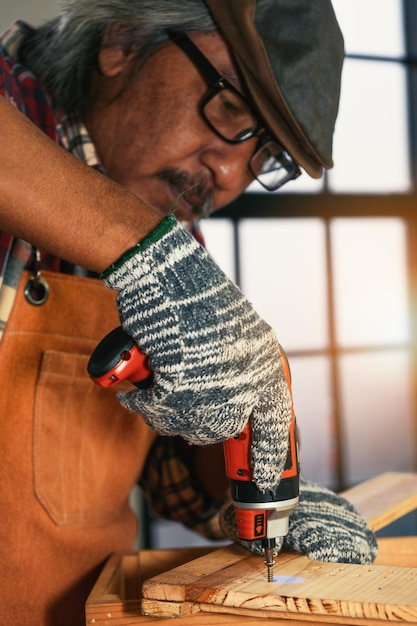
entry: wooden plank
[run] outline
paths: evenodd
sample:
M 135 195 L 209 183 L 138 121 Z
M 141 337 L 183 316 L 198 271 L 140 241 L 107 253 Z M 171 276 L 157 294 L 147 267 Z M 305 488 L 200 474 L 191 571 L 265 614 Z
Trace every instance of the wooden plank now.
M 379 541 L 380 551 L 374 566 L 364 566 L 314 562 L 294 553 L 281 554 L 274 569 L 275 582 L 266 583 L 263 559 L 233 545 L 219 550 L 212 548 L 194 548 L 182 550 L 155 550 L 115 555 L 108 561 L 86 604 L 86 623 L 104 626 L 130 626 L 154 623 L 164 626 L 172 623 L 172 616 L 177 616 L 176 625 L 181 626 L 217 626 L 231 624 L 250 626 L 262 626 L 268 618 L 276 626 L 298 626 L 313 622 L 327 625 L 386 626 L 387 622 L 417 624 L 417 538 L 384 538 Z M 417 474 L 388 473 L 343 493 L 367 519 L 373 529 L 377 530 L 417 507 Z M 140 587 L 143 583 L 142 609 L 149 615 L 140 614 Z
M 116 554 L 109 559 L 94 587 L 86 604 L 86 624 L 98 626 L 127 626 L 144 625 L 173 626 L 172 618 L 159 617 L 155 622 L 155 615 L 160 610 L 156 604 L 151 610 L 151 617 L 142 615 L 140 609 L 140 596 L 137 591 L 144 581 L 156 575 L 197 559 L 214 551 L 212 547 L 162 550 L 142 550 L 139 554 L 135 552 Z M 224 626 L 238 624 L 246 626 L 265 626 L 265 616 L 273 621 L 274 626 L 302 626 L 312 619 L 317 620 L 315 616 L 297 616 L 283 612 L 280 617 L 267 615 L 265 611 L 247 611 L 243 617 L 229 608 L 230 613 L 221 613 L 222 607 L 201 603 L 197 611 L 176 619 L 175 624 L 179 626 Z M 381 561 L 381 565 L 391 565 L 411 567 L 417 567 L 417 537 L 402 537 L 400 538 L 384 538 L 379 541 L 379 554 L 376 562 Z M 319 620 L 324 624 L 340 624 L 340 618 L 330 616 Z M 352 621 L 346 618 L 342 623 L 348 625 Z M 373 626 L 374 621 L 367 620 L 366 625 Z M 137 584 L 130 584 L 132 579 Z
M 147 581 L 143 585 L 142 611 L 147 614 L 157 615 L 186 616 L 198 612 L 223 611 L 267 618 L 279 617 L 289 619 L 296 617 L 308 622 L 320 618 L 322 622 L 366 624 L 394 621 L 417 624 L 417 568 L 376 564 L 368 566 L 314 562 L 296 553 L 279 554 L 274 571 L 274 582 L 268 583 L 265 579 L 265 567 L 261 559 L 235 546 L 230 546 Z M 392 472 L 378 477 L 342 493 L 366 519 L 374 531 L 417 508 L 417 475 Z
M 417 536 L 407 536 L 403 537 L 390 537 L 380 538 L 378 541 L 378 554 L 374 564 L 377 565 L 387 565 L 401 567 L 410 567 L 417 568 Z
M 196 547 L 181 549 L 159 550 L 143 550 L 139 553 L 134 552 L 118 553 L 111 556 L 102 571 L 86 603 L 86 626 L 173 626 L 172 618 L 159 618 L 143 615 L 140 608 L 141 598 L 138 588 L 145 579 L 193 560 L 216 550 L 212 547 Z M 242 626 L 242 618 L 241 614 L 217 613 L 215 608 L 208 611 L 193 613 L 175 621 L 175 626 Z M 265 626 L 264 618 L 250 615 L 243 618 L 245 626 Z M 274 626 L 288 626 L 288 621 L 274 620 Z M 304 622 L 294 620 L 290 626 L 303 626 Z
M 88 598 L 85 610 L 86 624 L 99 624 L 103 626 L 127 626 L 133 624 L 132 619 L 135 619 L 140 612 L 140 585 L 138 577 L 138 553 L 116 553 L 109 558 Z
M 388 472 L 362 483 L 354 488 L 344 491 L 341 495 L 351 502 L 366 520 L 374 532 L 379 530 L 417 508 L 417 473 Z
M 230 546 L 200 559 L 194 569 L 194 581 L 190 581 L 193 564 L 180 567 L 168 573 L 168 577 L 163 574 L 148 581 L 143 585 L 142 609 L 146 614 L 182 616 L 200 611 L 209 611 L 213 605 L 222 611 L 262 617 L 295 617 L 313 620 L 318 618 L 336 623 L 347 623 L 346 619 L 356 620 L 356 624 L 365 624 L 372 620 L 380 622 L 395 621 L 417 623 L 417 568 L 406 568 L 314 562 L 305 557 L 293 553 L 281 554 L 277 559 L 272 583 L 266 582 L 263 560 L 235 546 Z

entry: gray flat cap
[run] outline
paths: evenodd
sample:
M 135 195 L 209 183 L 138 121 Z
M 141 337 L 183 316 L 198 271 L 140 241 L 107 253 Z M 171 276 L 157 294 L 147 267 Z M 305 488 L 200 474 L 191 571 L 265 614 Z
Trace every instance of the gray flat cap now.
M 249 92 L 265 123 L 272 134 L 301 166 L 314 178 L 320 177 L 324 168 L 328 169 L 333 166 L 332 153 L 332 140 L 339 103 L 341 75 L 344 55 L 343 39 L 330 0 L 205 0 L 215 20 L 230 46 Z

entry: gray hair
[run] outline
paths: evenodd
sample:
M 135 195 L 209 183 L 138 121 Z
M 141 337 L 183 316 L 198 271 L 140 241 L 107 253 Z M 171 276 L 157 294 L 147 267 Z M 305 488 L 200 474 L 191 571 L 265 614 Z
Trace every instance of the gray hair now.
M 92 74 L 97 68 L 97 54 L 103 46 L 103 36 L 108 27 L 115 27 L 112 32 L 112 38 L 106 42 L 107 47 L 116 45 L 137 50 L 138 63 L 137 72 L 156 47 L 168 39 L 164 29 L 169 28 L 185 31 L 211 32 L 218 29 L 204 1 L 200 0 L 61 0 L 61 11 L 60 15 L 37 28 L 27 37 L 21 48 L 19 60 L 35 73 L 50 95 L 56 107 L 61 107 L 74 116 L 80 117 L 84 115 L 90 98 Z

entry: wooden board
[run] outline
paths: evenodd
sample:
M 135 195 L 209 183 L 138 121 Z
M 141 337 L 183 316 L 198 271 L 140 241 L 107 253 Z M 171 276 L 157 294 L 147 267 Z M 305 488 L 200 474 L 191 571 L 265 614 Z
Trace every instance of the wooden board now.
M 410 567 L 417 568 L 417 536 L 405 536 L 403 537 L 386 537 L 378 539 L 378 554 L 374 562 L 374 565 L 386 565 L 402 567 Z
M 405 568 L 314 562 L 305 557 L 291 553 L 279 555 L 274 570 L 274 579 L 272 583 L 266 582 L 264 565 L 261 559 L 236 546 L 231 546 L 153 578 L 143 585 L 142 611 L 147 614 L 178 617 L 198 612 L 216 612 L 220 611 L 267 618 L 276 617 L 301 617 L 305 620 L 347 624 L 366 624 L 393 621 L 417 623 L 417 568 Z
M 385 624 L 389 621 L 417 624 L 417 567 L 394 567 L 379 565 L 368 566 L 314 562 L 301 555 L 293 553 L 280 554 L 276 561 L 273 583 L 266 582 L 263 560 L 236 546 L 231 546 L 219 550 L 146 581 L 143 586 L 142 610 L 146 615 L 163 616 L 181 616 L 222 612 L 262 618 L 297 619 L 304 621 L 317 621 L 321 623 L 367 625 Z M 343 493 L 366 518 L 375 531 L 417 507 L 417 474 L 388 473 Z
M 366 481 L 355 487 L 341 493 L 348 501 L 352 503 L 366 520 L 374 532 L 388 525 L 412 511 L 417 509 L 417 473 L 388 472 Z
M 233 625 L 248 626 L 264 626 L 269 623 L 261 616 L 243 616 L 224 613 L 201 612 L 179 617 L 173 622 L 171 617 L 157 619 L 153 616 L 145 616 L 141 614 L 141 588 L 144 581 L 156 575 L 197 559 L 201 556 L 216 551 L 211 547 L 197 547 L 177 549 L 143 550 L 139 552 L 118 553 L 111 556 L 102 571 L 86 603 L 86 624 L 97 626 L 225 626 Z M 379 541 L 379 551 L 376 564 L 403 567 L 417 567 L 417 537 L 398 537 L 396 538 L 384 538 Z M 291 622 L 284 618 L 272 617 L 273 626 L 306 626 L 306 620 L 301 616 L 291 615 Z M 335 623 L 330 619 L 328 626 Z
M 135 623 L 136 616 L 140 615 L 140 588 L 138 576 L 138 553 L 120 553 L 114 554 L 109 558 L 87 600 L 85 610 L 86 624 L 99 624 L 103 626 L 109 624 L 120 626 Z
M 157 550 L 143 550 L 139 552 L 117 553 L 110 556 L 86 602 L 86 626 L 97 626 L 242 626 L 242 619 L 245 626 L 265 626 L 265 621 L 262 617 L 234 615 L 225 613 L 203 613 L 191 614 L 177 619 L 173 621 L 171 617 L 156 618 L 152 616 L 146 616 L 141 613 L 141 584 L 147 578 L 163 571 L 168 571 L 180 564 L 192 561 L 202 554 L 207 554 L 216 550 L 211 547 L 197 547 L 192 548 Z M 274 626 L 288 626 L 288 622 L 280 619 L 274 620 Z M 293 620 L 290 626 L 303 626 L 304 622 Z

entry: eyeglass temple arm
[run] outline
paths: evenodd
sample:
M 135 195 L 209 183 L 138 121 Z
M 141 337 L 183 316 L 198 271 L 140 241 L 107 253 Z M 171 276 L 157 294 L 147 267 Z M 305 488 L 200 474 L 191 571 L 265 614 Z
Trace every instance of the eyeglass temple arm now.
M 191 59 L 195 61 L 205 79 L 209 84 L 211 86 L 215 85 L 222 77 L 211 63 L 206 58 L 188 37 L 182 33 L 171 29 L 165 29 L 171 41 L 181 48 Z

